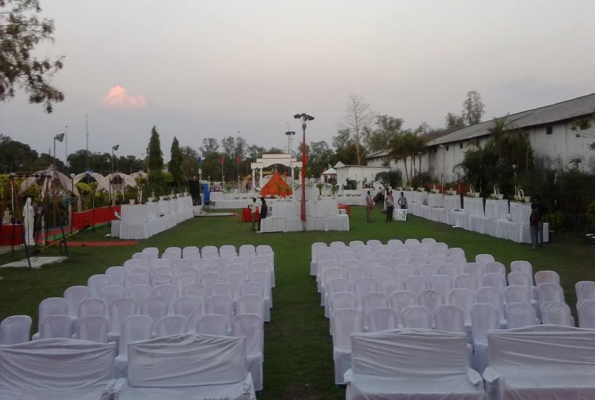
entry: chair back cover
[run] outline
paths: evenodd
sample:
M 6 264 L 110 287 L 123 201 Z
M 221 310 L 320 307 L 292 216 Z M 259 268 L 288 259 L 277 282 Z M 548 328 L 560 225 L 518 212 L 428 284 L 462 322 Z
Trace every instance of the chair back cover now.
M 102 297 L 102 291 L 103 287 L 110 285 L 111 283 L 109 276 L 102 274 L 96 274 L 88 278 L 87 285 L 90 290 L 89 297 Z
M 431 329 L 433 324 L 433 316 L 430 310 L 423 306 L 410 306 L 404 308 L 401 312 L 401 318 L 403 322 L 403 327 L 408 328 Z
M 488 254 L 479 254 L 475 257 L 475 261 L 479 264 L 484 265 L 482 266 L 487 266 L 488 263 L 496 261 L 492 255 Z
M 333 343 L 334 347 L 346 350 L 349 350 L 351 346 L 350 335 L 354 332 L 363 332 L 364 328 L 364 320 L 362 310 L 354 309 L 345 309 L 335 310 L 331 316 L 331 324 L 333 327 Z
M 546 270 L 542 271 L 538 271 L 535 275 L 535 282 L 537 286 L 538 286 L 545 283 L 553 283 L 559 285 L 560 285 L 560 278 L 558 274 L 554 271 Z
M 388 276 L 380 281 L 380 289 L 388 298 L 395 291 L 400 290 L 404 290 L 404 283 L 398 277 L 394 276 Z
M 180 387 L 237 383 L 245 379 L 247 374 L 246 347 L 244 338 L 225 337 L 205 335 L 192 334 L 155 339 L 142 342 L 130 343 L 128 353 L 128 384 L 133 387 Z
M 68 303 L 68 315 L 72 318 L 77 318 L 79 306 L 81 301 L 85 298 L 89 297 L 90 289 L 86 286 L 73 286 L 66 289 L 64 293 L 64 297 Z
M 523 285 L 511 285 L 506 287 L 505 292 L 505 297 L 506 303 L 524 302 L 525 303 L 531 304 L 532 296 L 532 291 L 527 287 Z
M 472 306 L 470 311 L 472 324 L 473 343 L 487 343 L 487 335 L 488 331 L 500 329 L 500 317 L 499 313 L 492 305 L 484 303 L 477 303 Z
M 580 300 L 577 304 L 577 309 L 579 320 L 579 326 L 582 328 L 595 329 L 595 299 L 586 299 Z
M 152 291 L 152 287 L 146 284 L 136 284 L 138 285 L 133 285 L 128 288 L 127 297 L 133 298 L 139 307 L 147 298 L 151 297 Z
M 256 314 L 239 314 L 234 317 L 231 326 L 231 335 L 237 337 L 242 337 L 246 338 L 246 351 L 249 356 L 264 352 L 263 351 L 264 335 L 263 320 L 261 316 Z
M 562 288 L 558 284 L 552 283 L 546 283 L 538 285 L 538 297 L 540 303 L 552 301 L 555 302 L 564 302 L 564 293 Z
M 186 317 L 182 315 L 169 315 L 162 318 L 156 322 L 155 327 L 156 337 L 161 337 L 175 335 L 179 335 L 187 333 L 188 327 L 188 321 Z
M 396 329 L 398 326 L 398 316 L 392 308 L 388 307 L 376 307 L 378 308 L 373 308 L 367 312 L 366 318 L 367 332 L 376 332 L 380 331 Z
M 38 317 L 38 328 L 41 329 L 41 324 L 45 318 L 51 315 L 68 315 L 68 304 L 65 298 L 53 297 L 51 298 L 47 298 L 42 301 L 39 306 Z
M 396 330 L 373 333 L 353 333 L 352 338 L 352 367 L 354 374 L 382 377 L 426 377 L 431 381 L 442 376 L 449 376 L 459 374 L 466 374 L 469 366 L 466 338 L 464 334 L 418 329 L 398 329 Z
M 119 334 L 121 330 L 121 325 L 123 320 L 129 316 L 137 314 L 138 310 L 137 303 L 131 298 L 118 298 L 112 302 L 109 308 L 109 332 L 115 334 Z
M 476 292 L 478 288 L 478 282 L 476 278 L 471 274 L 459 274 L 454 279 L 454 286 L 457 288 L 462 288 L 471 290 L 472 292 Z
M 200 334 L 214 335 L 223 336 L 228 336 L 230 328 L 230 324 L 229 319 L 222 315 L 216 314 L 206 314 L 198 319 L 196 326 L 196 332 Z
M 265 315 L 264 306 L 265 308 L 264 300 L 262 295 L 252 294 L 243 295 L 238 298 L 237 305 L 237 314 L 256 314 L 264 320 Z
M 446 274 L 439 274 L 434 276 L 430 280 L 430 287 L 434 290 L 446 301 L 448 297 L 449 292 L 454 288 L 454 283 L 452 277 Z
M 535 309 L 530 303 L 524 302 L 509 302 L 505 308 L 507 321 L 507 325 L 508 329 L 523 328 L 521 327 L 536 325 L 536 314 Z
M 446 275 L 453 279 L 458 275 L 462 274 L 463 273 L 463 269 L 462 269 L 458 266 L 454 264 L 444 262 L 439 265 L 439 269 L 438 273 L 442 275 Z
M 107 317 L 96 315 L 94 316 L 89 316 L 83 317 L 78 320 L 77 333 L 77 339 L 101 343 L 106 343 L 108 338 L 108 334 L 109 322 Z
M 71 339 L 43 339 L 25 343 L 0 347 L 0 388 L 5 388 L 10 390 L 55 391 L 84 390 L 102 389 L 113 376 L 114 361 L 116 354 L 115 344 L 94 343 Z
M 595 281 L 578 281 L 575 286 L 577 298 L 578 301 L 582 300 L 595 299 Z
M 437 330 L 449 332 L 465 333 L 465 313 L 460 307 L 450 304 L 445 304 L 447 305 L 438 306 L 434 311 L 435 326 Z
M 508 274 L 508 281 L 509 285 L 522 285 L 527 287 L 528 288 L 532 288 L 532 279 L 530 276 L 523 272 L 519 271 L 514 271 Z
M 10 345 L 22 343 L 29 341 L 32 320 L 29 316 L 23 315 L 14 315 L 6 318 L 0 322 L 0 345 Z
M 126 274 L 126 269 L 125 271 L 124 267 L 118 266 L 115 266 L 111 267 L 106 270 L 106 274 L 110 277 L 111 284 L 114 285 L 123 285 L 123 281 Z
M 141 315 L 133 315 L 124 319 L 122 323 L 120 340 L 119 341 L 119 355 L 127 355 L 128 349 L 128 343 L 135 341 L 147 340 L 151 339 L 151 336 L 154 322 L 149 316 Z
M 425 277 L 417 275 L 413 275 L 405 279 L 404 283 L 405 289 L 412 292 L 417 296 L 422 290 L 427 289 L 427 281 Z
M 40 339 L 61 338 L 72 338 L 72 321 L 70 317 L 66 315 L 52 315 L 44 319 L 41 324 L 40 335 Z
M 543 324 L 559 325 L 566 326 L 572 326 L 571 316 L 570 312 L 570 308 L 566 304 L 562 302 L 552 301 L 547 301 L 540 304 L 541 317 Z

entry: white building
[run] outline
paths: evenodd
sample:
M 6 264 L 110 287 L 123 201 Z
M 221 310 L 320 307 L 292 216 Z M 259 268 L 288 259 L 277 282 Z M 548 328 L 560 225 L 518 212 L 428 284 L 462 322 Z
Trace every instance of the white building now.
M 385 172 L 390 170 L 390 167 L 376 166 L 372 166 L 368 165 L 364 166 L 350 165 L 346 165 L 339 161 L 334 167 L 337 175 L 337 184 L 345 186 L 347 179 L 357 181 L 357 189 L 362 189 L 362 184 L 364 181 L 371 184 L 371 183 L 375 182 L 376 175 L 381 172 Z
M 543 167 L 561 169 L 568 167 L 571 160 L 580 159 L 579 167 L 586 171 L 595 171 L 595 151 L 589 150 L 589 145 L 595 141 L 595 121 L 590 128 L 574 131 L 571 128 L 576 121 L 590 118 L 595 114 L 595 93 L 535 109 L 507 115 L 507 123 L 520 133 L 527 134 L 534 152 L 535 162 Z M 463 171 L 456 166 L 462 162 L 468 146 L 473 142 L 483 146 L 489 137 L 489 130 L 494 124 L 495 120 L 491 120 L 460 129 L 429 141 L 427 154 L 416 162 L 416 171 L 429 171 L 434 178 L 439 180 L 444 171 L 445 182 L 457 181 L 457 176 L 462 177 Z M 388 166 L 387 151 L 373 153 L 366 158 L 369 166 Z M 399 162 L 396 167 L 402 171 L 405 178 L 403 163 Z M 392 160 L 389 165 L 394 168 L 395 164 Z M 412 165 L 408 160 L 407 164 L 410 169 Z

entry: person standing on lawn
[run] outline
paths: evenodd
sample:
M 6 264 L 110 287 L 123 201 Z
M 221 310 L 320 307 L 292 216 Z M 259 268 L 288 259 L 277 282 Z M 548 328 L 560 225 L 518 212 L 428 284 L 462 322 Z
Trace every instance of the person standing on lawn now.
M 407 199 L 404 195 L 404 194 L 402 191 L 398 200 L 398 204 L 401 210 L 402 209 L 406 209 L 408 208 Z
M 530 224 L 530 234 L 531 238 L 532 250 L 539 250 L 538 237 L 539 222 L 540 220 L 539 209 L 536 203 L 532 203 L 531 205 Z
M 256 204 L 256 198 L 253 198 L 253 203 L 249 205 L 250 210 L 251 214 L 251 231 L 255 231 L 258 213 L 259 212 L 258 207 Z
M 394 198 L 391 190 L 388 190 L 386 199 L 387 215 L 386 222 L 388 222 L 392 221 L 393 217 L 394 205 Z
M 258 231 L 262 232 L 261 225 L 262 220 L 266 218 L 268 210 L 268 205 L 267 207 L 266 201 L 264 197 L 262 197 L 261 200 L 262 203 L 260 209 L 260 218 L 258 224 Z
M 372 210 L 374 205 L 374 201 L 373 199 L 370 191 L 367 191 L 366 202 L 367 222 L 372 222 Z

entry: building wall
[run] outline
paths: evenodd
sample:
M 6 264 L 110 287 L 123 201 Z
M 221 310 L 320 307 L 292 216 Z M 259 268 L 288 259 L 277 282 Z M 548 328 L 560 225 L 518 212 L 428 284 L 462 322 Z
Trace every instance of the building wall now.
M 358 181 L 358 189 L 361 189 L 363 180 L 366 179 L 370 183 L 374 182 L 375 178 L 378 173 L 391 170 L 389 167 L 382 167 L 360 166 L 345 166 L 347 167 L 337 168 L 337 180 L 338 184 L 343 185 L 345 184 L 347 178 Z

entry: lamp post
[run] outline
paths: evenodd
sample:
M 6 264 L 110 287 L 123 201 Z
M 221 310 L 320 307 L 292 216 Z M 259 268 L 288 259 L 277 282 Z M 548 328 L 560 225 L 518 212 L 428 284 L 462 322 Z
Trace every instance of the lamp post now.
M 65 135 L 64 133 L 60 133 L 60 134 L 55 135 L 53 139 L 53 153 L 54 165 L 54 169 L 56 169 L 57 171 L 56 160 L 56 141 L 62 142 L 64 139 Z
M 305 113 L 294 115 L 294 118 L 301 120 L 302 124 L 303 137 L 302 146 L 302 167 L 301 186 L 302 184 L 301 192 L 302 196 L 301 203 L 301 219 L 305 224 L 306 218 L 306 203 L 305 177 L 307 161 L 306 146 L 306 129 L 308 121 L 314 120 L 314 117 L 309 115 Z
M 288 154 L 292 155 L 292 146 L 293 136 L 295 136 L 295 131 L 289 131 L 285 132 L 286 137 L 287 135 L 288 140 L 288 144 L 287 148 L 288 150 Z
M 445 172 L 445 146 L 441 144 L 438 146 L 442 149 L 443 159 L 443 166 L 441 176 L 441 189 L 444 197 L 444 184 L 445 176 L 444 178 Z
M 116 145 L 112 146 L 111 160 L 112 168 L 112 175 L 110 181 L 110 189 L 112 200 L 110 203 L 111 204 L 113 203 L 115 206 L 115 198 L 114 196 L 112 182 L 114 178 L 115 168 L 115 151 L 119 150 L 119 145 Z
M 89 142 L 88 123 L 88 115 L 85 115 L 86 136 L 86 171 L 89 171 L 90 165 L 89 158 L 90 160 L 89 149 Z
M 68 168 L 69 167 L 68 160 L 68 139 L 67 132 L 68 126 L 65 126 L 65 133 L 64 131 L 65 137 L 65 164 Z

